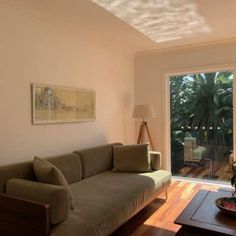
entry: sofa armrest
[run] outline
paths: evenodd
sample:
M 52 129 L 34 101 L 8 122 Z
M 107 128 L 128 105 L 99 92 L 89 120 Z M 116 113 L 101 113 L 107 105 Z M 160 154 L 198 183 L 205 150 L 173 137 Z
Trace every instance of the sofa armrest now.
M 48 236 L 50 232 L 49 206 L 50 205 L 14 197 L 6 194 L 0 194 L 0 231 L 1 235 L 10 236 L 33 236 L 31 235 L 38 236 Z
M 151 164 L 151 168 L 154 170 L 159 170 L 161 169 L 162 161 L 162 157 L 160 152 L 155 151 L 151 151 L 149 152 L 150 156 Z
M 69 196 L 67 190 L 61 186 L 48 184 L 32 181 L 20 179 L 11 179 L 7 182 L 6 189 L 6 193 L 12 196 L 34 201 L 45 204 L 49 204 L 50 208 L 49 210 L 50 214 L 50 223 L 55 224 L 59 223 L 64 220 L 68 217 L 70 207 L 69 206 Z

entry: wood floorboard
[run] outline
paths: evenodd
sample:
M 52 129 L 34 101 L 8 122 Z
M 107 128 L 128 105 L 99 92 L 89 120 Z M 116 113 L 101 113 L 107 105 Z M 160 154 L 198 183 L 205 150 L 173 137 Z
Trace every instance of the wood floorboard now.
M 180 181 L 172 181 L 172 183 L 168 190 L 168 197 L 167 202 L 164 198 L 165 196 L 162 192 L 155 200 L 136 215 L 132 218 L 125 224 L 112 234 L 112 236 L 174 236 L 179 229 L 181 229 L 179 225 L 174 224 L 174 221 L 191 200 L 197 193 L 201 189 L 211 190 L 216 191 L 219 187 L 211 185 L 195 183 Z

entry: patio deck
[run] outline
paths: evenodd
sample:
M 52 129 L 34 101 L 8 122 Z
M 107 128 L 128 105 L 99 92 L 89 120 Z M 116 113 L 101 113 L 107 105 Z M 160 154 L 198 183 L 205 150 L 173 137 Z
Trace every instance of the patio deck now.
M 229 182 L 232 176 L 231 167 L 230 169 L 229 163 L 217 161 L 213 161 L 211 170 L 209 167 L 210 166 L 186 166 L 181 169 L 176 175 L 178 176 L 191 178 L 215 180 L 224 181 Z

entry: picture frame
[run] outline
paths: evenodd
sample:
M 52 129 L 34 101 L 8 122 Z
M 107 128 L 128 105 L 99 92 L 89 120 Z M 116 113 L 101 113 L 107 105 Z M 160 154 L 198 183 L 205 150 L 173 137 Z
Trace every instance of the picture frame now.
M 96 120 L 96 95 L 95 91 L 91 89 L 73 88 L 54 85 L 50 85 L 33 83 L 31 84 L 32 96 L 32 124 L 50 124 L 61 123 L 84 122 L 90 122 Z

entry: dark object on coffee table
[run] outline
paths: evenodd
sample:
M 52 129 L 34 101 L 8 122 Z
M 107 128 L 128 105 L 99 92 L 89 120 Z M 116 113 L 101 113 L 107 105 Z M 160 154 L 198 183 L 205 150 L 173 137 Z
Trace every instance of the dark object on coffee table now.
M 222 212 L 236 216 L 236 198 L 232 197 L 222 197 L 224 198 L 220 198 L 216 199 L 215 203 L 216 205 Z

